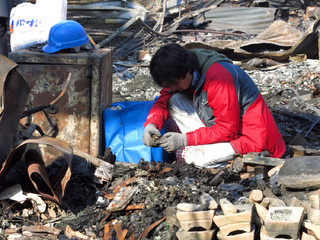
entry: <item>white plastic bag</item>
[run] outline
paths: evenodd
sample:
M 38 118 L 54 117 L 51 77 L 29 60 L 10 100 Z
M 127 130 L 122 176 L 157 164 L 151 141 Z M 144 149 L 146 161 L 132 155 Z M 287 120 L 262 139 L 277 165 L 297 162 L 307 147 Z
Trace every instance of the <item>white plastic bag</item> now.
M 11 50 L 12 52 L 19 49 L 23 49 L 33 45 L 43 43 L 47 41 L 48 39 L 49 32 L 52 26 L 61 21 L 66 20 L 67 10 L 67 0 L 37 0 L 36 4 L 29 3 L 31 2 L 26 2 L 19 4 L 11 10 L 10 17 L 10 33 L 11 31 L 10 42 Z

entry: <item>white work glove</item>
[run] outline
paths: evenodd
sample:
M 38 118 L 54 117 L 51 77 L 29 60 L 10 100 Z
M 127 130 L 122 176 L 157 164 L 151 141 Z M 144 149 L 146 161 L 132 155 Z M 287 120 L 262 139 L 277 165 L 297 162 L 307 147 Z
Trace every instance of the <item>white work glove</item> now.
M 183 147 L 187 146 L 187 141 L 186 134 L 183 134 L 175 132 L 169 132 L 167 133 L 166 133 L 160 138 L 159 142 L 159 146 L 161 147 L 168 152 L 174 152 L 174 151 Z
M 146 146 L 153 147 L 158 147 L 159 145 L 159 140 L 161 136 L 161 135 L 160 131 L 156 128 L 154 124 L 150 124 L 146 125 L 143 136 L 143 141 Z

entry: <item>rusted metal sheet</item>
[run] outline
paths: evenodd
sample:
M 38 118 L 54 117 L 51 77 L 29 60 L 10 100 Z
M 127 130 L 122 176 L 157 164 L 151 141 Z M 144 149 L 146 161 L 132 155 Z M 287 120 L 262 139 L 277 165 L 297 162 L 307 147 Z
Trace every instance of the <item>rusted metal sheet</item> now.
M 17 65 L 9 59 L 4 56 L 0 54 L 0 70 L 2 77 L 0 80 L 1 94 L 3 109 L 1 113 L 0 126 L 0 167 L 8 155 L 12 146 L 15 135 L 16 136 L 18 124 L 23 111 L 30 92 L 30 88 L 28 84 L 22 76 L 17 72 L 16 67 Z
M 32 183 L 38 192 L 45 198 L 54 202 L 59 203 L 64 194 L 65 188 L 71 176 L 71 170 L 72 160 L 73 156 L 72 149 L 67 143 L 57 139 L 47 136 L 37 138 L 29 139 L 24 141 L 9 154 L 0 171 L 0 185 L 5 184 L 7 175 L 11 168 L 18 162 L 22 159 L 26 149 L 27 144 L 42 144 L 51 146 L 55 149 L 59 151 L 64 154 L 66 160 L 66 164 L 60 168 L 60 173 L 56 177 L 55 182 L 50 182 L 45 168 L 45 164 L 40 154 L 36 150 L 30 149 L 27 152 L 25 157 L 27 168 L 28 174 Z
M 80 15 L 84 19 L 89 17 L 93 18 L 103 19 L 106 24 L 111 23 L 121 23 L 125 22 L 129 20 L 141 12 L 140 16 L 144 21 L 147 16 L 147 11 L 144 7 L 139 4 L 132 1 L 109 1 L 105 2 L 97 2 L 85 4 L 68 4 L 68 17 L 72 18 L 74 17 L 79 18 Z M 98 27 L 103 28 L 102 25 Z
M 256 57 L 267 57 L 277 61 L 282 61 L 286 60 L 291 56 L 298 54 L 306 54 L 308 58 L 319 58 L 318 47 L 318 36 L 320 28 L 320 19 L 317 19 L 303 35 L 299 40 L 294 32 L 291 36 L 291 32 L 287 32 L 290 36 L 290 38 L 282 36 L 281 29 L 274 29 L 271 27 L 266 30 L 262 35 L 268 36 L 267 32 L 273 32 L 277 34 L 272 34 L 274 41 L 270 39 L 259 39 L 253 38 L 247 41 L 216 41 L 214 40 L 206 42 L 194 42 L 185 44 L 184 47 L 189 49 L 196 48 L 201 48 L 212 49 L 223 53 L 231 58 L 246 59 Z M 279 48 L 283 48 L 283 51 L 279 51 Z M 281 42 L 277 43 L 279 39 Z M 281 25 L 277 26 L 281 28 Z
M 94 156 L 103 155 L 104 148 L 102 138 L 102 112 L 104 108 L 109 107 L 112 101 L 112 58 L 111 50 L 107 49 L 99 49 L 91 52 L 47 54 L 40 52 L 34 52 L 27 50 L 20 50 L 10 53 L 9 57 L 14 61 L 19 64 L 19 71 L 22 76 L 30 81 L 32 87 L 28 104 L 29 109 L 47 104 L 54 100 L 61 92 L 65 85 L 68 74 L 72 72 L 72 77 L 67 90 L 63 97 L 53 106 L 49 110 L 49 115 L 52 120 L 57 123 L 58 131 L 56 138 L 65 141 L 74 147 L 84 152 Z M 40 125 L 42 129 L 47 129 L 51 127 L 42 111 L 32 115 L 32 118 L 24 118 L 22 123 L 34 123 Z
M 239 31 L 244 32 L 250 34 L 258 34 L 262 32 L 266 29 L 273 23 L 276 10 L 276 8 L 267 8 L 253 7 L 249 8 L 243 7 L 219 7 L 204 13 L 205 20 L 210 20 L 209 28 L 216 30 L 224 30 Z

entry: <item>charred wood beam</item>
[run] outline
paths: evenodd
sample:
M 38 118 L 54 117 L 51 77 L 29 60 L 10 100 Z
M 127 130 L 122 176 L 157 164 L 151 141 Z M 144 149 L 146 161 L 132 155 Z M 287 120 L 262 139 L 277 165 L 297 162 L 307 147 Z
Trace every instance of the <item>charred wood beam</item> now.
M 119 29 L 119 30 L 107 38 L 103 40 L 97 44 L 95 46 L 96 49 L 98 49 L 104 46 L 105 45 L 117 36 L 122 32 L 129 27 L 140 18 L 143 16 L 144 12 L 145 11 L 139 11 L 137 14 L 128 21 L 122 26 Z

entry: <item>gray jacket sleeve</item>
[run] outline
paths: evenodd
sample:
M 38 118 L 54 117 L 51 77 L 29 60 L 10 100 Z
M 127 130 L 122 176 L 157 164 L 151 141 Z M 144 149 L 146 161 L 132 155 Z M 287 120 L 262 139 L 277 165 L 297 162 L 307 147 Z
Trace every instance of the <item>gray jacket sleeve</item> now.
M 4 17 L 8 18 L 10 17 L 10 13 L 13 7 L 17 6 L 17 5 L 22 3 L 26 1 L 24 0 L 0 0 L 0 17 Z
M 9 18 L 10 11 L 9 11 L 8 7 L 7 0 L 0 0 L 0 17 L 4 17 Z

